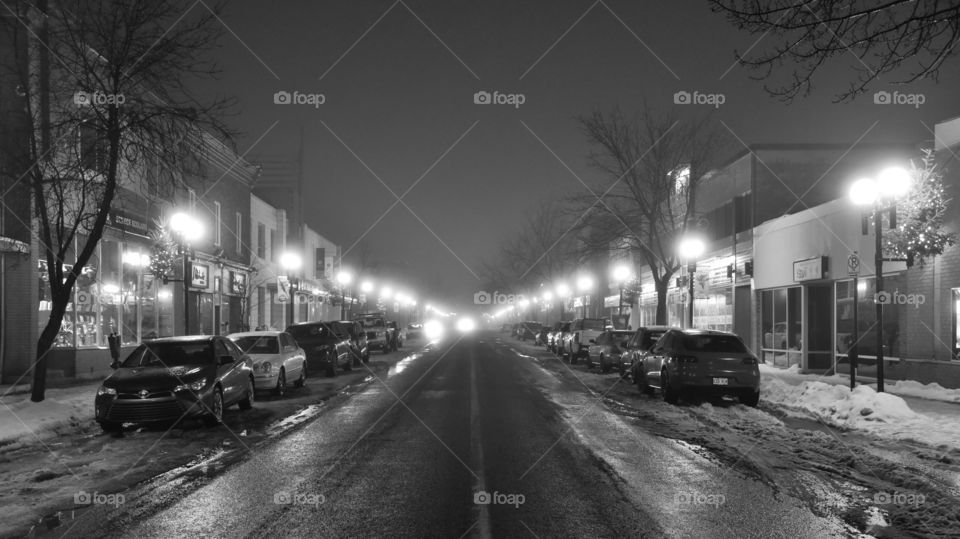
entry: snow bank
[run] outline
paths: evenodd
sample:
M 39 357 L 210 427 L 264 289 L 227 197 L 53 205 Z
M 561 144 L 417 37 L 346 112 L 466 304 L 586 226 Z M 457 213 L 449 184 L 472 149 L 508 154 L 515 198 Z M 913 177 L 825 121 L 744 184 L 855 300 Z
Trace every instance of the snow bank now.
M 0 442 L 13 439 L 24 438 L 28 441 L 63 426 L 80 421 L 92 420 L 94 413 L 94 401 L 96 386 L 80 386 L 78 387 L 47 390 L 45 401 L 38 403 L 31 402 L 28 395 L 19 394 L 0 398 Z
M 887 381 L 886 386 L 891 393 L 933 400 L 960 403 L 960 389 L 953 389 L 945 388 L 939 384 L 935 383 L 925 384 L 910 380 L 900 380 L 893 382 Z

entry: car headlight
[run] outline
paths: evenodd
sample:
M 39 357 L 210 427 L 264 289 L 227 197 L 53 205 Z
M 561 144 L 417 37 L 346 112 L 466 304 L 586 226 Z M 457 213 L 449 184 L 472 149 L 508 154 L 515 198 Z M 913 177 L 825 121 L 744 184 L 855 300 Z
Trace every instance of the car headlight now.
M 101 385 L 98 389 L 97 396 L 101 396 L 106 395 L 110 396 L 114 396 L 118 393 L 115 388 L 108 387 Z
M 173 391 L 177 392 L 191 390 L 195 392 L 199 392 L 205 388 L 207 384 L 207 378 L 203 378 L 189 384 L 182 384 L 175 387 Z
M 272 365 L 269 361 L 265 361 L 260 364 L 260 369 L 262 373 L 267 373 L 271 372 L 272 366 Z

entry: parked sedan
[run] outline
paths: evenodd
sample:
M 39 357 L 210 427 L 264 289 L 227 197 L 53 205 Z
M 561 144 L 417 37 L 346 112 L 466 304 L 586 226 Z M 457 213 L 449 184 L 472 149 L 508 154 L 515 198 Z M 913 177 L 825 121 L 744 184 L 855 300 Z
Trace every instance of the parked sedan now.
M 351 345 L 348 337 L 335 330 L 332 322 L 303 322 L 289 326 L 286 330 L 296 341 L 299 346 L 305 351 L 308 372 L 324 371 L 328 377 L 336 376 L 336 371 L 338 367 L 346 371 L 351 370 Z
M 305 353 L 289 333 L 276 331 L 258 331 L 231 334 L 227 337 L 252 359 L 255 379 L 255 389 L 260 390 L 272 390 L 276 396 L 283 396 L 290 380 L 297 387 L 303 387 L 307 374 Z
M 185 417 L 200 417 L 209 425 L 219 424 L 222 420 L 224 408 L 236 403 L 243 410 L 251 409 L 254 402 L 254 374 L 251 359 L 227 338 L 218 336 L 180 336 L 147 341 L 135 348 L 110 376 L 105 379 L 97 392 L 95 400 L 95 418 L 105 432 L 119 431 L 124 423 L 139 423 L 143 424 L 176 422 Z
M 738 397 L 743 404 L 754 407 L 758 404 L 760 392 L 760 376 L 757 359 L 746 347 L 740 337 L 732 333 L 716 331 L 691 329 L 670 329 L 657 343 L 648 355 L 643 358 L 638 384 L 645 392 L 654 387 L 660 390 L 665 401 L 672 404 L 677 402 L 681 397 L 694 394 L 704 396 L 730 395 Z
M 621 356 L 621 367 L 628 372 L 635 383 L 639 380 L 638 375 L 642 367 L 641 359 L 647 355 L 660 338 L 668 331 L 675 328 L 680 329 L 675 326 L 642 326 L 636 329 L 633 337 L 626 347 L 626 351 Z
M 565 333 L 562 339 L 562 358 L 569 361 L 572 364 L 576 364 L 579 359 L 587 357 L 587 351 L 590 340 L 595 340 L 598 335 L 605 330 L 613 327 L 609 320 L 598 318 L 584 318 L 574 320 L 571 324 L 568 332 Z
M 611 369 L 616 368 L 621 370 L 621 375 L 626 373 L 621 367 L 621 355 L 626 349 L 627 344 L 635 334 L 633 330 L 608 330 L 601 333 L 594 339 L 590 339 L 586 358 L 587 368 L 592 368 L 595 363 L 599 364 L 602 373 L 609 373 Z

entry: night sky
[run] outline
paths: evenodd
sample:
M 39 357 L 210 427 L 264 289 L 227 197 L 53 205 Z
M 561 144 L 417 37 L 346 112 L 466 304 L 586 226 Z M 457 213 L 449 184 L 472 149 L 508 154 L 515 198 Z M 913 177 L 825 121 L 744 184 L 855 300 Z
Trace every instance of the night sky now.
M 296 157 L 301 128 L 304 134 L 306 205 L 311 227 L 350 250 L 345 261 L 357 261 L 362 237 L 370 260 L 397 268 L 396 283 L 405 283 L 448 304 L 469 303 L 482 284 L 477 278 L 481 261 L 493 257 L 503 239 L 518 229 L 525 214 L 542 198 L 567 196 L 584 189 L 577 177 L 590 184 L 600 178 L 586 163 L 587 144 L 575 118 L 598 108 L 634 110 L 645 100 L 655 110 L 685 114 L 704 110 L 672 103 L 676 90 L 724 94 L 726 101 L 715 113 L 744 143 L 793 142 L 852 143 L 869 130 L 863 142 L 916 142 L 931 138 L 935 122 L 960 115 L 957 73 L 948 69 L 939 84 L 926 83 L 905 88 L 879 85 L 853 103 L 833 104 L 833 98 L 853 75 L 854 56 L 842 59 L 817 76 L 813 95 L 786 105 L 768 96 L 745 69 L 735 64 L 734 50 L 747 50 L 757 38 L 740 32 L 709 10 L 705 0 L 672 0 L 668 2 L 585 1 L 469 2 L 378 1 L 344 2 L 287 1 L 275 3 L 235 0 L 228 4 L 222 20 L 229 29 L 217 54 L 223 71 L 220 80 L 202 85 L 202 92 L 237 95 L 239 103 L 230 125 L 243 132 L 237 148 L 248 157 Z M 923 92 L 927 102 L 920 107 L 874 105 L 872 90 Z M 525 94 L 524 105 L 475 105 L 472 98 L 478 90 Z M 323 105 L 274 105 L 273 96 L 279 90 L 326 96 Z M 401 204 L 391 205 L 409 189 Z

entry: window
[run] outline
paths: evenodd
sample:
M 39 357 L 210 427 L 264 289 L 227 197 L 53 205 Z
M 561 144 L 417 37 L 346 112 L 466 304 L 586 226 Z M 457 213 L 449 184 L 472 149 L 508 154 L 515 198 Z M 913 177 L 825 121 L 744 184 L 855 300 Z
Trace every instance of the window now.
M 761 318 L 763 361 L 777 366 L 786 367 L 800 363 L 802 355 L 802 291 L 800 287 L 792 287 L 761 291 Z
M 265 234 L 266 236 L 265 224 L 258 222 L 257 225 L 257 257 L 264 259 L 266 258 L 266 241 Z
M 257 286 L 257 321 L 260 326 L 265 326 L 266 312 L 266 289 L 262 286 Z
M 278 238 L 276 229 L 271 229 L 269 236 L 269 260 L 272 262 L 277 262 L 277 248 Z
M 214 218 L 213 237 L 213 241 L 214 245 L 219 246 L 221 245 L 221 204 L 215 200 L 213 204 L 214 208 Z
M 80 159 L 82 165 L 85 169 L 102 174 L 108 173 L 109 157 L 109 149 L 108 144 L 101 132 L 92 122 L 81 122 L 78 132 Z
M 242 239 L 243 221 L 243 217 L 240 212 L 236 212 L 235 215 L 236 219 L 235 220 L 236 224 L 235 237 L 236 241 L 235 246 L 235 252 L 238 254 L 242 254 Z

